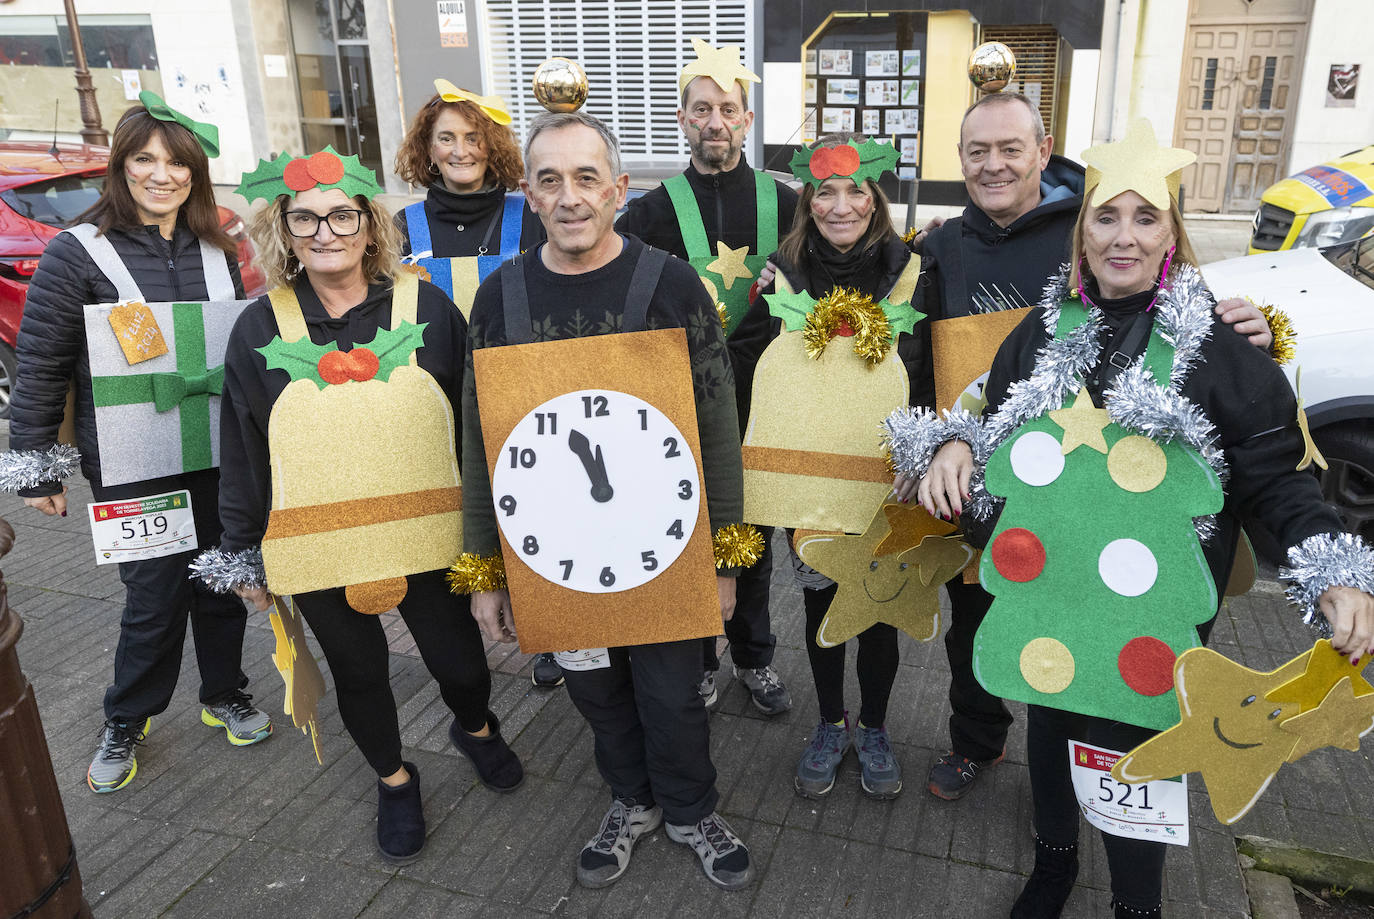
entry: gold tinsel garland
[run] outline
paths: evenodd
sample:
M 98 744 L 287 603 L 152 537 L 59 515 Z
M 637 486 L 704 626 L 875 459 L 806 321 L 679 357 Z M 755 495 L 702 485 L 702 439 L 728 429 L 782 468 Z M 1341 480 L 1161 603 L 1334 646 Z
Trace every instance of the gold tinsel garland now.
M 717 568 L 751 567 L 762 555 L 765 548 L 762 533 L 751 524 L 732 524 L 722 527 L 716 531 L 712 540 L 714 554 Z
M 910 246 L 914 238 L 919 234 L 920 230 L 914 226 L 901 235 L 903 242 Z
M 451 591 L 456 594 L 469 594 L 479 592 L 487 592 L 506 589 L 507 584 L 503 558 L 499 553 L 488 556 L 480 556 L 473 553 L 464 553 L 448 568 L 447 579 Z
M 1264 316 L 1268 324 L 1273 339 L 1270 349 L 1270 353 L 1275 362 L 1281 366 L 1291 361 L 1296 355 L 1296 330 L 1289 315 L 1281 309 L 1269 304 L 1254 304 Z
M 819 301 L 807 316 L 802 340 L 811 359 L 819 359 L 834 336 L 846 324 L 853 333 L 855 353 L 871 365 L 882 363 L 892 346 L 892 328 L 884 312 L 871 298 L 852 288 L 836 288 Z
M 728 315 L 726 305 L 723 301 L 716 301 L 715 306 L 717 313 L 723 329 L 728 329 Z

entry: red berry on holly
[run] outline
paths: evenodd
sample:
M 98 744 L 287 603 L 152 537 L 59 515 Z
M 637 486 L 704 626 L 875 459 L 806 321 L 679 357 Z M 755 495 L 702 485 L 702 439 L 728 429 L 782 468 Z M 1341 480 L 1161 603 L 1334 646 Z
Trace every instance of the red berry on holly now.
M 375 377 L 379 369 L 379 358 L 372 350 L 360 347 L 353 350 L 346 355 L 349 359 L 348 375 L 350 379 L 361 382 L 369 380 Z
M 852 176 L 860 166 L 860 156 L 858 150 L 848 144 L 832 148 L 830 153 L 829 164 L 835 176 Z
M 341 160 L 335 155 L 327 151 L 321 151 L 310 156 L 307 162 L 307 168 L 310 175 L 321 185 L 331 185 L 337 183 L 344 177 L 345 168 Z
M 809 162 L 809 167 L 812 174 L 817 180 L 823 181 L 835 173 L 831 161 L 833 148 L 821 147 L 814 151 Z
M 322 355 L 317 364 L 317 369 L 320 376 L 327 384 L 336 385 L 344 383 L 351 378 L 350 370 L 352 362 L 346 354 L 335 349 Z
M 283 170 L 283 180 L 287 187 L 293 191 L 298 192 L 312 188 L 317 184 L 315 179 L 310 173 L 307 159 L 298 158 L 290 161 Z
M 834 335 L 841 337 L 851 337 L 856 334 L 849 322 L 847 318 L 841 319 L 839 324 L 835 331 Z

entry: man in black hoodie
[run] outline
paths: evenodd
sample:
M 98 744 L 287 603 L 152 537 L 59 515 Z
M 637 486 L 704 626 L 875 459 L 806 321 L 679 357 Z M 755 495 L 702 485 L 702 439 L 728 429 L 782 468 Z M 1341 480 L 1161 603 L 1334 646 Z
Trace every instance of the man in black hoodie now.
M 725 302 L 728 315 L 727 332 L 747 312 L 749 294 L 759 268 L 791 227 L 798 196 L 791 188 L 749 167 L 742 149 L 755 115 L 749 110 L 747 82 L 758 82 L 758 77 L 738 63 L 738 50 L 730 46 L 715 50 L 701 39 L 692 39 L 699 57 L 685 67 L 679 79 L 682 107 L 676 116 L 692 152 L 688 169 L 633 202 L 614 228 L 692 263 L 715 302 Z M 772 664 L 776 640 L 771 630 L 768 606 L 771 575 L 771 528 L 763 528 L 765 554 L 738 578 L 736 613 L 725 625 L 737 678 L 748 688 L 755 706 L 767 716 L 790 710 L 791 698 Z M 709 710 L 719 702 L 714 677 L 720 666 L 714 638 L 704 640 L 704 677 L 699 690 Z
M 970 203 L 961 215 L 919 233 L 913 241 L 922 257 L 922 275 L 912 304 L 935 320 L 1037 305 L 1046 285 L 1068 256 L 1072 232 L 1083 200 L 1084 167 L 1051 152 L 1054 138 L 1046 134 L 1037 107 L 1025 96 L 1015 93 L 995 93 L 984 96 L 965 112 L 958 149 Z M 949 726 L 953 749 L 939 758 L 931 768 L 927 787 L 936 797 L 952 800 L 964 795 L 983 770 L 1001 761 L 1012 716 L 1001 700 L 987 692 L 972 674 L 973 639 L 993 599 L 979 584 L 964 584 L 962 575 L 945 584 L 951 603 L 951 624 L 944 638 L 951 673 Z M 1232 299 L 1220 302 L 1216 309 L 1221 318 L 1259 347 L 1267 348 L 1271 340 L 1266 320 L 1249 301 Z

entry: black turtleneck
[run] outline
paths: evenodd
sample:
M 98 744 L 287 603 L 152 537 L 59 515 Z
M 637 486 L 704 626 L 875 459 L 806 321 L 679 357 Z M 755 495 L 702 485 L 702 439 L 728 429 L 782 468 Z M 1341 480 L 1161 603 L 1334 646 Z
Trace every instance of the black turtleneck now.
M 487 254 L 499 254 L 502 219 L 506 190 L 498 185 L 472 193 L 457 193 L 449 190 L 439 181 L 428 186 L 424 209 L 430 232 L 434 258 L 477 256 L 485 241 Z M 526 205 L 522 212 L 521 251 L 534 246 L 544 238 L 542 224 Z M 402 254 L 411 254 L 408 227 L 404 212 L 397 212 L 393 220 L 403 236 Z
M 720 173 L 701 173 L 690 162 L 684 173 L 694 193 L 703 221 L 711 253 L 716 255 L 716 242 L 721 241 L 733 248 L 748 247 L 750 254 L 767 254 L 756 252 L 757 234 L 756 197 L 751 168 L 742 153 L 736 168 Z M 672 202 L 666 190 L 661 186 L 630 202 L 628 209 L 616 222 L 616 231 L 633 235 L 650 245 L 685 259 L 687 255 Z M 779 240 L 790 230 L 798 198 L 796 192 L 780 182 L 773 180 L 777 184 Z

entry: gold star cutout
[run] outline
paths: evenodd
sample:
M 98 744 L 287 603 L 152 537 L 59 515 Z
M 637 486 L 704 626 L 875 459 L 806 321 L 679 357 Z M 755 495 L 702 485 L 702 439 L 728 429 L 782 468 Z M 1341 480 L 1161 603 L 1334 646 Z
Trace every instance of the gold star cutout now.
M 1294 762 L 1309 753 L 1324 746 L 1332 746 L 1354 751 L 1359 750 L 1361 737 L 1374 727 L 1374 697 L 1368 693 L 1360 694 L 1350 676 L 1343 676 L 1315 709 L 1285 720 L 1279 725 L 1283 731 L 1298 736 L 1297 743 L 1289 755 L 1288 762 Z
M 702 39 L 693 37 L 692 42 L 697 59 L 688 63 L 679 76 L 679 93 L 694 77 L 703 76 L 713 79 L 723 92 L 730 92 L 736 81 L 761 82 L 760 78 L 740 64 L 740 48 L 736 45 L 729 45 L 716 49 Z
M 1314 463 L 1325 471 L 1329 468 L 1327 461 L 1315 444 L 1310 432 L 1309 423 L 1305 410 L 1301 392 L 1301 367 L 1297 367 L 1295 391 L 1297 404 L 1297 419 L 1304 443 L 1304 455 L 1296 467 L 1296 471 L 1303 471 Z
M 1352 665 L 1346 657 L 1335 650 L 1329 640 L 1323 639 L 1316 642 L 1309 655 L 1305 671 L 1298 677 L 1272 690 L 1266 697 L 1269 701 L 1283 703 L 1296 703 L 1299 707 L 1298 714 L 1307 713 L 1319 707 L 1335 685 L 1343 678 L 1350 678 L 1353 696 L 1360 697 L 1374 693 L 1374 687 L 1361 676 L 1363 665 Z
M 879 549 L 891 535 L 889 505 L 880 506 L 863 535 L 819 534 L 797 539 L 797 551 L 803 561 L 840 585 L 813 639 L 822 647 L 836 647 L 878 622 L 885 622 L 924 642 L 933 639 L 939 632 L 938 586 L 960 572 L 973 556 L 973 549 L 957 537 L 928 536 L 904 551 L 881 555 Z M 903 531 L 913 535 L 920 525 L 903 520 Z
M 718 257 L 707 265 L 707 270 L 715 273 L 721 277 L 726 290 L 730 289 L 735 281 L 739 279 L 750 280 L 754 277 L 753 273 L 745 264 L 745 258 L 748 254 L 748 246 L 735 249 L 728 246 L 722 241 L 718 240 L 716 245 Z
M 1196 154 L 1182 149 L 1159 146 L 1149 121 L 1137 118 L 1129 126 L 1125 137 L 1118 142 L 1095 146 L 1083 151 L 1082 158 L 1088 168 L 1086 185 L 1092 192 L 1089 204 L 1099 206 L 1127 191 L 1135 191 L 1161 211 L 1167 211 L 1178 191 L 1179 171 L 1196 160 Z
M 952 524 L 933 517 L 918 505 L 884 504 L 882 508 L 890 531 L 878 545 L 873 555 L 877 557 L 903 551 L 918 545 L 928 536 L 944 536 L 954 533 L 957 528 Z
M 1249 811 L 1298 742 L 1296 738 L 1280 729 L 1280 723 L 1297 712 L 1297 705 L 1267 702 L 1264 695 L 1301 673 L 1310 652 L 1304 652 L 1275 671 L 1259 672 L 1245 667 L 1208 648 L 1191 648 L 1179 656 L 1174 672 L 1181 722 L 1124 755 L 1113 768 L 1112 775 L 1122 782 L 1135 783 L 1168 778 L 1189 772 L 1202 773 L 1216 817 L 1228 826 Z
M 1108 451 L 1103 431 L 1111 422 L 1108 411 L 1096 408 L 1085 385 L 1079 392 L 1072 407 L 1049 412 L 1051 419 L 1064 430 L 1061 453 L 1066 456 L 1079 446 L 1087 446 L 1105 455 Z

